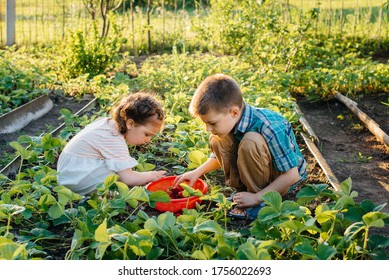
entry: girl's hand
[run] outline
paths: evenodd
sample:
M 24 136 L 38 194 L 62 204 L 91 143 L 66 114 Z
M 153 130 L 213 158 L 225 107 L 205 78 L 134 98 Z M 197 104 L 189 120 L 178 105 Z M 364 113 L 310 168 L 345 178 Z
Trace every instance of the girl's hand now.
M 181 175 L 177 176 L 174 182 L 174 187 L 175 187 L 181 183 L 185 181 L 186 181 L 190 182 L 188 184 L 191 188 L 200 176 L 196 170 L 192 170 L 192 171 L 187 172 Z
M 149 172 L 151 176 L 151 177 L 150 181 L 153 182 L 158 180 L 164 177 L 166 173 L 166 171 L 151 171 Z

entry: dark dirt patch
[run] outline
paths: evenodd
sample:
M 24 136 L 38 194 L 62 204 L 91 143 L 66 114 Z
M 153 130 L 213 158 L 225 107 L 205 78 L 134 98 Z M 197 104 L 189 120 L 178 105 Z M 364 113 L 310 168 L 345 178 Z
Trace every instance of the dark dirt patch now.
M 355 100 L 358 104 L 358 107 L 369 116 L 375 120 L 380 126 L 380 128 L 388 134 L 389 133 L 389 93 L 380 93 L 382 94 L 372 95 L 359 96 L 359 99 Z M 384 103 L 388 104 L 386 106 Z
M 312 127 L 321 142 L 321 152 L 337 178 L 342 181 L 351 176 L 353 189 L 360 194 L 355 200 L 359 202 L 366 199 L 373 201 L 377 205 L 389 202 L 389 148 L 376 140 L 375 136 L 371 134 L 355 116 L 342 104 L 334 100 L 329 101 L 313 102 L 301 100 L 298 103 L 304 115 Z M 388 132 L 389 124 L 389 112 L 388 107 L 380 102 L 388 102 L 388 94 L 381 94 L 377 95 L 362 96 L 357 100 L 359 108 L 367 114 L 379 124 L 384 131 Z M 385 205 L 384 212 L 389 212 L 389 205 Z M 382 229 L 385 235 L 389 236 L 389 231 Z
M 59 93 L 54 93 L 49 95 L 54 104 L 53 108 L 45 115 L 38 119 L 31 122 L 26 126 L 20 130 L 14 133 L 0 134 L 0 149 L 1 153 L 0 168 L 1 170 L 11 160 L 14 153 L 14 149 L 8 144 L 12 141 L 16 141 L 20 135 L 38 136 L 43 133 L 50 132 L 63 123 L 63 120 L 59 120 L 60 114 L 60 109 L 67 108 L 74 114 L 87 104 L 87 103 L 93 99 L 93 96 L 88 96 L 86 95 L 80 99 L 63 95 Z

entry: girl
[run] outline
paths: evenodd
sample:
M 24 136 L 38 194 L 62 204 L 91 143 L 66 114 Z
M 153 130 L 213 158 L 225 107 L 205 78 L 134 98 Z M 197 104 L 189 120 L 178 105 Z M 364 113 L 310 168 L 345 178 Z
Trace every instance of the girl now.
M 164 114 L 161 106 L 153 96 L 147 93 L 141 92 L 130 95 L 122 99 L 120 103 L 112 110 L 111 117 L 100 118 L 87 126 L 73 138 L 70 141 L 65 147 L 59 158 L 57 169 L 59 173 L 58 178 L 58 183 L 81 195 L 85 195 L 92 192 L 96 189 L 96 185 L 102 182 L 110 174 L 115 173 L 119 176 L 119 180 L 130 186 L 139 185 L 144 185 L 152 181 L 158 180 L 164 176 L 165 171 L 138 172 L 131 169 L 138 164 L 136 160 L 129 155 L 128 145 L 139 145 L 150 141 L 151 137 L 159 131 L 163 124 Z

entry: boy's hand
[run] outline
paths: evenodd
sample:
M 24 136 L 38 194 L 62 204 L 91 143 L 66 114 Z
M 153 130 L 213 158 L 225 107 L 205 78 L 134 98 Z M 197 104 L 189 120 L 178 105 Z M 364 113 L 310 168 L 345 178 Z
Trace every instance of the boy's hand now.
M 257 193 L 243 192 L 239 192 L 234 195 L 234 200 L 239 208 L 245 208 L 254 206 L 258 205 L 262 202 L 260 199 L 258 194 Z
M 188 172 L 187 172 L 181 175 L 177 176 L 174 182 L 174 187 L 178 186 L 181 183 L 185 181 L 187 181 L 189 186 L 192 187 L 197 180 L 200 176 L 199 175 L 196 171 L 197 170 L 193 170 Z

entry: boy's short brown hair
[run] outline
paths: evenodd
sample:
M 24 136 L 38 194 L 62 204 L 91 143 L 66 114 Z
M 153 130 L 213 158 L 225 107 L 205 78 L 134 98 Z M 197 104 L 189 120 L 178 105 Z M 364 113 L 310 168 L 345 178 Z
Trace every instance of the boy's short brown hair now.
M 243 104 L 243 100 L 242 93 L 239 86 L 235 80 L 231 77 L 223 74 L 218 74 L 207 77 L 204 81 L 203 80 L 195 92 L 193 97 L 189 106 L 189 112 L 194 116 L 203 115 L 207 114 L 211 110 L 221 113 L 225 113 L 233 106 L 237 106 L 241 108 Z

